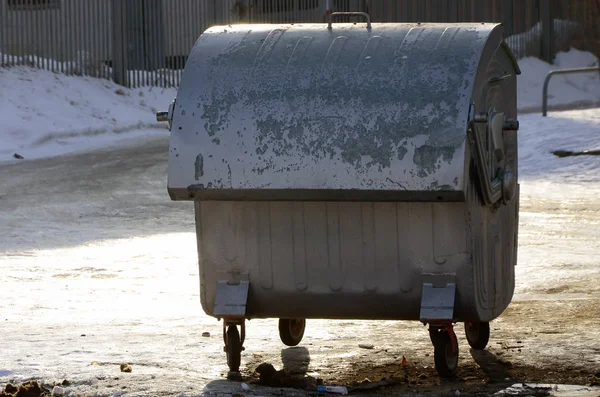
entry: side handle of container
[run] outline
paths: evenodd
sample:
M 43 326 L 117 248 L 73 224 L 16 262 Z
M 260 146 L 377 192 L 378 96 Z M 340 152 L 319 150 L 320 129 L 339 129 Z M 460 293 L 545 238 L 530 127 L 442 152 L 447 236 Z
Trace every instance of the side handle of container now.
M 169 107 L 168 111 L 158 111 L 156 114 L 156 118 L 157 122 L 167 122 L 168 124 L 168 129 L 171 130 L 171 128 L 173 116 L 176 99 L 174 99 L 169 106 Z

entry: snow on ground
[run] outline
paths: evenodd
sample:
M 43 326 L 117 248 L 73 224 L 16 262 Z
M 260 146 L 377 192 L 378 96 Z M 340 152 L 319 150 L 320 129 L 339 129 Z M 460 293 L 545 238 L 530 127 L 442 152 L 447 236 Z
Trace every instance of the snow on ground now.
M 579 151 L 600 149 L 600 109 L 595 109 L 577 110 L 548 113 L 548 117 L 542 117 L 538 114 L 527 114 L 519 116 L 520 126 L 519 133 L 519 169 L 520 177 L 529 180 L 543 180 L 547 181 L 551 178 L 558 179 L 566 183 L 581 184 L 600 181 L 600 156 L 585 156 L 558 158 L 551 152 L 558 150 Z
M 0 163 L 17 161 L 13 156 L 16 152 L 27 159 L 32 159 L 88 150 L 109 145 L 135 141 L 150 136 L 167 135 L 166 125 L 156 123 L 155 116 L 156 110 L 166 110 L 176 94 L 176 88 L 147 87 L 135 89 L 123 88 L 107 80 L 98 78 L 69 76 L 31 68 L 25 65 L 8 68 L 0 68 Z M 598 65 L 598 60 L 590 53 L 572 49 L 568 52 L 557 54 L 555 65 L 549 65 L 536 58 L 525 58 L 518 61 L 523 74 L 518 77 L 518 97 L 520 110 L 528 111 L 540 109 L 543 81 L 548 71 L 554 69 Z M 550 85 L 549 106 L 600 102 L 600 79 L 597 73 L 583 75 L 555 76 Z

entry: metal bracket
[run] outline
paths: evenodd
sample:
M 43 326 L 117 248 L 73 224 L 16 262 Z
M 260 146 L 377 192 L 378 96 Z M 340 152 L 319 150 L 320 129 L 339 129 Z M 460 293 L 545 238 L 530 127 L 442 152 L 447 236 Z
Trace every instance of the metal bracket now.
M 420 321 L 425 323 L 426 322 L 445 320 L 453 320 L 456 287 L 456 283 L 448 283 L 443 287 L 436 288 L 430 283 L 424 283 L 422 287 L 422 292 L 420 316 Z
M 243 318 L 246 314 L 247 299 L 249 287 L 249 281 L 240 281 L 239 284 L 230 284 L 226 281 L 217 281 L 217 287 L 213 315 L 216 317 L 238 317 Z

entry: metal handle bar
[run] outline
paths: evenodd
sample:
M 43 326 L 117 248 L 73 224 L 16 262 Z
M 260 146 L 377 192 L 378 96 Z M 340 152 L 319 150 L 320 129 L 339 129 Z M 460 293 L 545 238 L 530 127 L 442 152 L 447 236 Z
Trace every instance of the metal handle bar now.
M 332 30 L 332 20 L 334 16 L 361 16 L 365 17 L 367 25 L 367 29 L 371 29 L 371 22 L 369 14 L 368 14 L 364 12 L 334 12 L 329 15 L 328 29 Z
M 547 115 L 547 102 L 548 98 L 547 97 L 548 87 L 551 77 L 558 74 L 574 74 L 594 72 L 600 71 L 600 67 L 591 67 L 587 68 L 563 69 L 553 70 L 548 73 L 546 77 L 543 86 L 542 101 L 542 114 L 545 118 Z

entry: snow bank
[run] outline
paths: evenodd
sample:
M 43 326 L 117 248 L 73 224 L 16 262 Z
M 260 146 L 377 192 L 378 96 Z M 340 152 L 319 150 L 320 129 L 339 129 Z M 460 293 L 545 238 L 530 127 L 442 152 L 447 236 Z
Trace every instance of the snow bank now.
M 541 111 L 543 83 L 549 71 L 561 69 L 599 66 L 599 61 L 592 53 L 571 49 L 566 52 L 557 53 L 553 66 L 537 58 L 529 57 L 518 60 L 522 73 L 518 78 L 518 105 L 520 112 Z M 549 84 L 548 97 L 548 103 L 549 107 L 557 106 L 600 105 L 600 72 L 570 75 L 559 75 L 553 76 Z
M 69 61 L 59 61 L 34 55 L 17 56 L 6 54 L 0 52 L 0 67 L 28 66 L 40 69 L 50 70 L 68 75 L 95 77 L 110 79 L 113 74 L 113 69 L 102 61 L 95 59 L 91 53 L 84 51 L 77 51 L 74 59 Z M 158 85 L 168 87 L 174 87 L 181 78 L 182 70 L 158 69 L 153 71 L 139 70 L 129 70 L 128 77 L 133 86 L 137 86 Z
M 30 159 L 59 155 L 113 144 L 128 139 L 168 134 L 165 124 L 158 124 L 155 119 L 155 110 L 166 109 L 177 92 L 174 88 L 147 87 L 136 89 L 124 88 L 104 79 L 85 77 L 68 76 L 23 66 L 0 69 L 0 161 L 14 160 L 15 153 Z
M 13 156 L 16 152 L 27 160 L 89 150 L 158 135 L 167 136 L 166 125 L 155 123 L 155 110 L 166 110 L 176 94 L 176 89 L 151 87 L 127 89 L 101 78 L 69 76 L 23 65 L 0 69 L 0 162 L 17 161 Z M 541 109 L 542 84 L 547 72 L 553 69 L 598 65 L 598 60 L 591 53 L 573 50 L 556 55 L 556 65 L 549 65 L 536 58 L 524 58 L 518 61 L 523 73 L 518 78 L 518 104 L 521 112 Z M 583 75 L 555 76 L 550 85 L 549 105 L 564 105 L 600 103 L 600 80 L 598 74 L 592 73 Z M 33 63 L 46 60 L 30 59 Z

